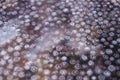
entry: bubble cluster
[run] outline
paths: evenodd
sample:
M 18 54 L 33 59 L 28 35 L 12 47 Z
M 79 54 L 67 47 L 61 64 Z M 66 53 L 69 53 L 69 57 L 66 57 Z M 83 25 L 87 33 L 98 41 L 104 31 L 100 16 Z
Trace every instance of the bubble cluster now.
M 119 80 L 120 78 L 120 38 L 120 8 L 119 4 L 120 4 L 119 0 L 1 0 L 0 3 L 0 80 Z

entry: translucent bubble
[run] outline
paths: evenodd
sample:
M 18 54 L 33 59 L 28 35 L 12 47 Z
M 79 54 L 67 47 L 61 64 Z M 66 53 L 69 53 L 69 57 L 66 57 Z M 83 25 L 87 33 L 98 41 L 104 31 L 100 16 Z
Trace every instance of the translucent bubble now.
M 65 80 L 65 76 L 59 76 L 59 80 Z
M 66 56 L 62 56 L 61 60 L 64 61 L 68 60 L 67 59 L 67 57 Z
M 23 72 L 19 72 L 18 75 L 18 77 L 23 78 L 25 75 L 25 73 Z
M 75 64 L 76 62 L 76 60 L 72 59 L 70 60 L 70 64 Z
M 38 71 L 38 67 L 34 65 L 33 64 L 30 68 L 31 71 L 33 72 L 37 72 Z
M 109 33 L 110 36 L 114 36 L 115 34 L 112 32 Z
M 104 62 L 106 65 L 110 65 L 111 63 L 111 61 L 107 60 Z
M 71 74 L 74 76 L 78 75 L 79 73 L 79 71 L 77 70 L 72 70 Z
M 9 55 L 5 55 L 4 58 L 4 60 L 7 60 L 11 57 Z
M 93 64 L 94 66 L 94 63 L 91 59 L 88 63 L 88 65 L 92 66 Z
M 80 75 L 85 75 L 85 71 L 80 71 Z
M 115 71 L 116 70 L 115 66 L 111 65 L 109 65 L 108 68 L 109 71 Z
M 0 53 L 1 55 L 5 55 L 7 52 L 4 50 L 3 49 Z
M 108 54 L 112 54 L 114 52 L 110 49 L 106 49 L 106 51 L 104 51 Z
M 4 24 L 2 23 L 4 22 L 0 20 L 0 25 Z
M 58 69 L 56 70 L 61 69 L 61 65 L 57 64 L 55 65 L 55 69 Z
M 80 64 L 78 63 L 76 64 L 75 64 L 74 68 L 78 70 L 80 69 Z
M 36 75 L 31 76 L 31 80 L 40 80 L 41 76 L 40 78 L 40 75 L 34 74 Z
M 114 61 L 116 59 L 114 57 L 110 57 L 110 61 Z
M 101 42 L 105 42 L 107 40 L 105 38 L 101 38 Z
M 3 71 L 3 73 L 6 77 L 7 76 L 10 74 L 10 70 L 6 69 Z
M 6 64 L 6 60 L 2 59 L 1 58 L 0 65 L 3 66 Z
M 101 68 L 97 67 L 95 67 L 95 71 L 98 75 L 99 74 L 102 72 Z
M 8 75 L 7 78 L 7 80 L 13 80 L 14 75 L 13 77 L 13 75 Z M 0 80 L 1 80 L 1 79 L 0 78 Z
M 110 48 L 114 48 L 114 45 L 111 44 L 110 46 L 109 44 Z
M 103 74 L 107 77 L 109 77 L 111 74 L 111 72 L 106 70 L 106 71 L 103 72 Z
M 112 41 L 114 39 L 111 37 L 107 37 L 108 42 L 109 41 Z
M 67 71 L 63 69 L 61 70 L 60 71 L 61 76 L 62 75 L 66 75 L 67 73 Z
M 115 59 L 116 58 L 119 58 L 120 56 L 117 52 L 116 54 L 114 54 Z
M 120 59 L 117 59 L 116 62 L 118 64 L 120 64 Z
M 99 75 L 98 78 L 98 80 L 105 80 L 105 76 L 101 75 Z
M 117 43 L 117 41 L 112 41 L 112 44 L 116 45 Z
M 7 49 L 8 52 L 13 52 L 14 49 L 12 47 L 8 47 L 8 51 Z
M 52 75 L 51 78 L 53 80 L 57 80 L 58 78 L 58 76 L 56 75 Z
M 88 72 L 86 72 L 88 76 L 90 76 L 94 73 L 93 72 L 90 68 L 89 70 L 86 71 Z
M 69 66 L 68 62 L 62 62 L 61 65 L 63 68 L 67 68 Z
M 89 80 L 89 77 L 85 76 L 84 78 L 83 76 L 83 80 Z
M 85 55 L 81 55 L 82 60 L 86 61 L 87 59 L 88 61 L 88 57 Z
M 76 76 L 76 80 L 82 80 L 82 76 L 78 76 L 80 75 Z M 72 78 L 72 80 L 73 80 L 73 79 Z
M 119 39 L 118 37 L 117 42 L 120 43 L 120 38 Z
M 96 76 L 92 76 L 91 78 L 92 80 L 96 80 Z
M 69 76 L 68 74 L 67 79 L 68 80 L 73 80 L 73 76 Z
M 56 12 L 52 12 L 51 14 L 52 16 L 56 16 L 58 14 Z

